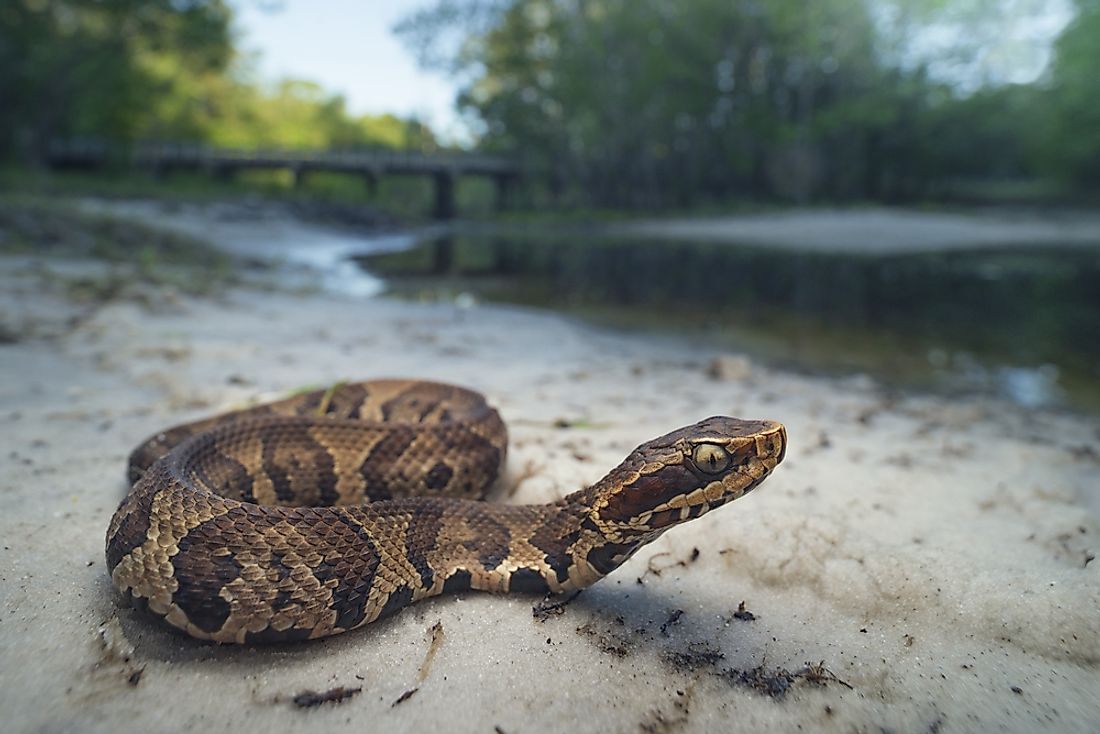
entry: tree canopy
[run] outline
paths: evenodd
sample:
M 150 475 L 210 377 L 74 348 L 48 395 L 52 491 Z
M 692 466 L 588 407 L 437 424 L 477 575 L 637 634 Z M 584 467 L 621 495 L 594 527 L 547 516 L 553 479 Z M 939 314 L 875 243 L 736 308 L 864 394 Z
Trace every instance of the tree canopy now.
M 1042 100 L 1047 110 L 1042 140 L 1038 145 L 1042 163 L 1050 173 L 1082 185 L 1100 189 L 1100 76 L 1096 65 L 1100 60 L 1100 0 L 1077 0 L 1077 16 L 1058 40 L 1050 78 Z
M 406 19 L 397 29 L 425 62 L 451 70 L 467 81 L 458 101 L 483 124 L 484 146 L 521 153 L 558 196 L 606 205 L 696 204 L 748 195 L 794 199 L 901 200 L 935 195 L 959 178 L 1008 179 L 1053 175 L 1070 184 L 1096 183 L 1098 130 L 1094 60 L 1100 57 L 1100 15 L 1097 0 L 1078 0 L 1076 19 L 1057 42 L 1055 59 L 1046 75 L 1028 84 L 1012 84 L 1012 75 L 992 73 L 993 41 L 1022 13 L 1043 11 L 1030 0 L 821 0 L 800 4 L 774 0 L 442 0 Z M 949 27 L 961 38 L 950 48 L 937 48 L 931 40 Z M 955 81 L 931 72 L 939 67 L 955 71 Z
M 247 60 L 234 45 L 231 10 L 223 0 L 8 0 L 0 5 L 0 142 L 0 155 L 33 160 L 41 157 L 51 139 L 86 138 L 119 143 L 147 140 L 189 141 L 239 147 L 273 146 L 319 148 L 368 145 L 419 147 L 435 145 L 431 132 L 419 123 L 390 116 L 354 116 L 347 111 L 344 99 L 306 81 L 284 80 L 270 89 L 250 78 Z
M 691 206 L 747 197 L 794 200 L 911 200 L 936 196 L 965 180 L 1045 180 L 1071 192 L 1100 188 L 1100 79 L 1093 68 L 1100 55 L 1100 0 L 1059 0 L 1073 11 L 1042 76 L 1019 84 L 1014 73 L 1035 60 L 1010 43 L 1012 22 L 1044 11 L 1043 0 L 822 0 L 801 4 L 776 0 L 438 0 L 404 20 L 396 29 L 425 64 L 453 72 L 463 87 L 456 102 L 474 122 L 478 146 L 522 157 L 530 176 L 554 202 L 604 206 Z M 259 83 L 235 42 L 227 0 L 9 0 L 0 9 L 0 157 L 39 160 L 53 138 L 88 138 L 124 144 L 144 140 L 203 142 L 219 146 L 324 148 L 375 145 L 424 149 L 437 145 L 431 131 L 414 120 L 350 114 L 344 99 L 307 80 Z

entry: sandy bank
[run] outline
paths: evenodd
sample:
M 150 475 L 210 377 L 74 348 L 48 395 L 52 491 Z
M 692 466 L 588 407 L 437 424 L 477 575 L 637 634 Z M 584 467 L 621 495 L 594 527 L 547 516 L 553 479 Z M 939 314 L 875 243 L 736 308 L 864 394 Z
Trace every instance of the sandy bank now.
M 1100 247 L 1100 215 L 1078 213 L 1008 213 L 995 210 L 966 214 L 909 211 L 900 209 L 832 210 L 825 209 L 738 216 L 639 221 L 614 226 L 613 231 L 634 236 L 765 245 L 790 249 L 869 254 L 923 252 L 966 249 L 1062 245 Z
M 1096 731 L 1100 709 L 1100 562 L 1089 562 L 1100 544 L 1100 426 L 1095 420 L 1012 408 L 1002 403 L 888 395 L 865 379 L 829 380 L 751 368 L 717 381 L 707 374 L 713 354 L 687 351 L 679 343 L 609 335 L 550 315 L 513 309 L 238 290 L 216 300 L 188 299 L 163 289 L 135 302 L 83 305 L 67 301 L 47 261 L 0 259 L 0 311 L 12 342 L 0 345 L 0 440 L 3 446 L 0 597 L 0 703 L 7 731 L 503 731 L 963 731 Z M 597 479 L 643 440 L 715 413 L 783 420 L 792 444 L 786 462 L 759 492 L 668 534 L 557 614 L 539 621 L 531 612 L 535 597 L 471 595 L 428 601 L 367 629 L 312 644 L 240 649 L 206 645 L 169 633 L 119 602 L 104 571 L 103 534 L 122 494 L 124 457 L 141 438 L 166 425 L 314 384 L 378 376 L 418 376 L 459 382 L 487 392 L 511 426 L 510 502 L 545 502 Z M 299 709 L 294 696 L 341 686 L 362 690 L 341 702 Z M 212 223 L 207 236 L 226 236 Z

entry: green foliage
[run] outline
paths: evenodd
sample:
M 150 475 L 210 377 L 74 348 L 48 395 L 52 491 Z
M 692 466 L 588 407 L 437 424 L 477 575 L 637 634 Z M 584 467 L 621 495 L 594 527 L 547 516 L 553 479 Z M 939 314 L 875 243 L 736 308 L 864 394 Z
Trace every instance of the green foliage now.
M 368 146 L 431 149 L 436 144 L 431 131 L 415 121 L 391 116 L 351 116 L 343 99 L 310 82 L 286 79 L 268 90 L 252 80 L 233 44 L 230 7 L 222 0 L 11 0 L 0 4 L 0 152 L 0 158 L 40 161 L 52 139 L 84 138 L 113 143 L 147 140 L 193 141 L 232 147 L 330 148 Z
M 714 206 L 737 200 L 913 200 L 944 196 L 983 181 L 1033 192 L 1100 187 L 1100 76 L 1100 0 L 1075 0 L 1076 17 L 1059 39 L 1048 75 L 1031 85 L 988 83 L 962 89 L 934 79 L 919 60 L 921 31 L 947 21 L 971 28 L 974 37 L 926 62 L 979 72 L 1007 15 L 1038 7 L 1032 0 L 825 0 L 797 4 L 781 0 L 436 0 L 397 27 L 426 63 L 461 73 L 466 82 L 458 103 L 480 122 L 483 148 L 520 155 L 528 168 L 526 204 L 557 203 L 577 208 Z M 0 160 L 41 161 L 52 138 L 88 138 L 124 144 L 142 140 L 190 141 L 228 147 L 345 148 L 376 146 L 429 150 L 438 147 L 431 131 L 414 120 L 350 114 L 343 98 L 302 79 L 260 85 L 234 46 L 228 0 L 9 0 L 0 6 Z M 422 182 L 382 183 L 383 194 L 405 202 L 428 200 Z M 347 197 L 364 192 L 362 181 L 319 178 L 306 187 Z M 267 189 L 286 191 L 290 182 L 271 174 L 259 182 Z M 490 196 L 476 190 L 465 194 L 482 211 Z
M 101 137 L 130 140 L 148 126 L 156 108 L 147 103 L 164 93 L 165 75 L 158 75 L 152 58 L 179 75 L 194 77 L 220 72 L 227 66 L 232 51 L 228 9 L 221 0 L 182 2 L 170 0 L 11 0 L 0 7 L 0 95 L 0 142 L 8 148 L 0 153 L 40 157 L 50 139 L 61 137 Z
M 1050 117 L 1041 148 L 1044 165 L 1053 173 L 1074 183 L 1100 189 L 1100 75 L 1097 70 L 1100 59 L 1100 0 L 1077 0 L 1077 17 L 1059 39 L 1044 107 Z
M 427 128 L 414 120 L 403 120 L 392 115 L 355 117 L 348 112 L 343 96 L 330 94 L 313 82 L 285 78 L 270 90 L 238 80 L 230 75 L 213 75 L 208 77 L 184 78 L 193 88 L 183 96 L 204 101 L 187 112 L 178 109 L 179 95 L 169 95 L 160 99 L 165 108 L 157 118 L 158 127 L 145 132 L 143 138 L 202 141 L 216 146 L 249 149 L 261 148 L 322 149 L 366 146 L 429 149 L 435 146 L 434 136 Z
M 499 20 L 476 44 L 484 71 L 463 93 L 461 100 L 487 123 L 487 145 L 525 152 L 550 181 L 551 192 L 568 194 L 566 181 L 580 185 L 577 194 L 600 205 L 692 204 L 752 192 L 805 199 L 817 192 L 873 197 L 888 193 L 878 148 L 884 131 L 896 128 L 907 98 L 907 80 L 886 75 L 876 64 L 874 26 L 862 2 L 823 0 L 807 6 L 776 2 L 746 4 L 715 0 L 692 0 L 674 5 L 652 0 L 604 0 L 570 3 L 547 0 L 516 0 L 500 13 Z
M 1037 12 L 1035 3 L 988 0 L 818 0 L 814 2 L 689 0 L 440 0 L 406 19 L 397 29 L 428 63 L 461 71 L 470 80 L 458 102 L 484 123 L 484 146 L 520 154 L 543 182 L 549 199 L 577 206 L 697 206 L 744 197 L 797 200 L 911 200 L 945 195 L 966 179 L 1022 180 L 1047 171 L 1084 182 L 1098 180 L 1096 153 L 1100 148 L 1095 62 L 1100 56 L 1099 0 L 1079 0 L 1079 17 L 1059 42 L 1052 87 L 1004 84 L 987 75 L 994 40 L 1024 12 Z M 972 29 L 973 35 L 929 60 L 921 48 L 921 31 L 945 22 Z M 920 58 L 939 67 L 957 67 L 986 85 L 955 86 L 932 78 Z M 442 44 L 458 30 L 459 43 Z M 451 47 L 449 60 L 438 49 Z

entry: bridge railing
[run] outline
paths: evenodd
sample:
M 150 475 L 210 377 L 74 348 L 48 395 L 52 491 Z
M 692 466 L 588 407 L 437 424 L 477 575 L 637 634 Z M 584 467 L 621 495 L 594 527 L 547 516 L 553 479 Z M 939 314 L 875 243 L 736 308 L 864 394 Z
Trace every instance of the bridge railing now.
M 486 175 L 519 175 L 519 165 L 507 157 L 465 152 L 426 152 L 388 149 L 304 150 L 276 148 L 259 149 L 223 148 L 191 143 L 165 142 L 142 142 L 130 147 L 128 157 L 133 165 L 152 168 L 185 167 L 214 169 L 239 168 L 280 168 L 388 173 L 434 173 Z M 102 141 L 73 139 L 53 141 L 48 148 L 49 162 L 60 165 L 101 165 L 111 159 L 120 157 L 118 149 Z

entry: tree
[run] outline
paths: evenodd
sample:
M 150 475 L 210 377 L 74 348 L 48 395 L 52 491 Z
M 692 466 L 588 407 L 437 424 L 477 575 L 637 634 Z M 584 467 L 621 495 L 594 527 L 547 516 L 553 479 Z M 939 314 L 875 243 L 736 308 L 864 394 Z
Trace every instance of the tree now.
M 938 194 L 955 178 L 1029 177 L 1045 167 L 1080 180 L 1096 181 L 1100 146 L 1095 60 L 1100 57 L 1100 0 L 1078 0 L 1078 18 L 1059 41 L 1048 105 L 1039 85 L 1011 83 L 1026 72 L 1035 74 L 1042 47 L 1021 42 L 1015 31 L 1047 11 L 1040 0 L 821 0 L 797 5 L 780 0 L 442 0 L 401 23 L 397 29 L 430 65 L 447 68 L 466 81 L 458 102 L 481 123 L 483 146 L 517 153 L 559 196 L 598 205 L 686 205 L 737 197 L 911 200 Z
M 1048 88 L 1045 109 L 1049 117 L 1042 141 L 1037 146 L 1042 155 L 1042 163 L 1048 170 L 1073 184 L 1100 187 L 1100 78 L 1097 72 L 1097 63 L 1100 58 L 1100 0 L 1076 0 L 1077 12 L 1075 19 L 1058 40 Z
M 841 185 L 857 196 L 878 182 L 874 176 L 846 176 L 853 156 L 865 149 L 861 131 L 889 123 L 893 96 L 876 56 L 874 22 L 860 0 L 825 0 L 801 7 L 776 0 L 737 4 L 722 0 L 571 0 L 514 0 L 480 6 L 479 29 L 461 44 L 453 65 L 477 73 L 460 97 L 460 104 L 475 112 L 485 125 L 485 145 L 517 151 L 552 182 L 576 182 L 586 197 L 600 204 L 685 204 L 737 194 L 782 195 L 804 200 L 826 186 Z M 439 33 L 439 25 L 455 18 L 455 0 L 446 0 L 435 17 L 421 14 L 398 30 L 423 43 Z
M 116 140 L 130 140 L 150 121 L 150 100 L 160 99 L 181 71 L 191 76 L 224 70 L 232 53 L 228 8 L 221 0 L 10 0 L 0 8 L 0 95 L 0 138 L 9 148 L 1 152 L 39 159 L 52 137 L 91 136 Z

